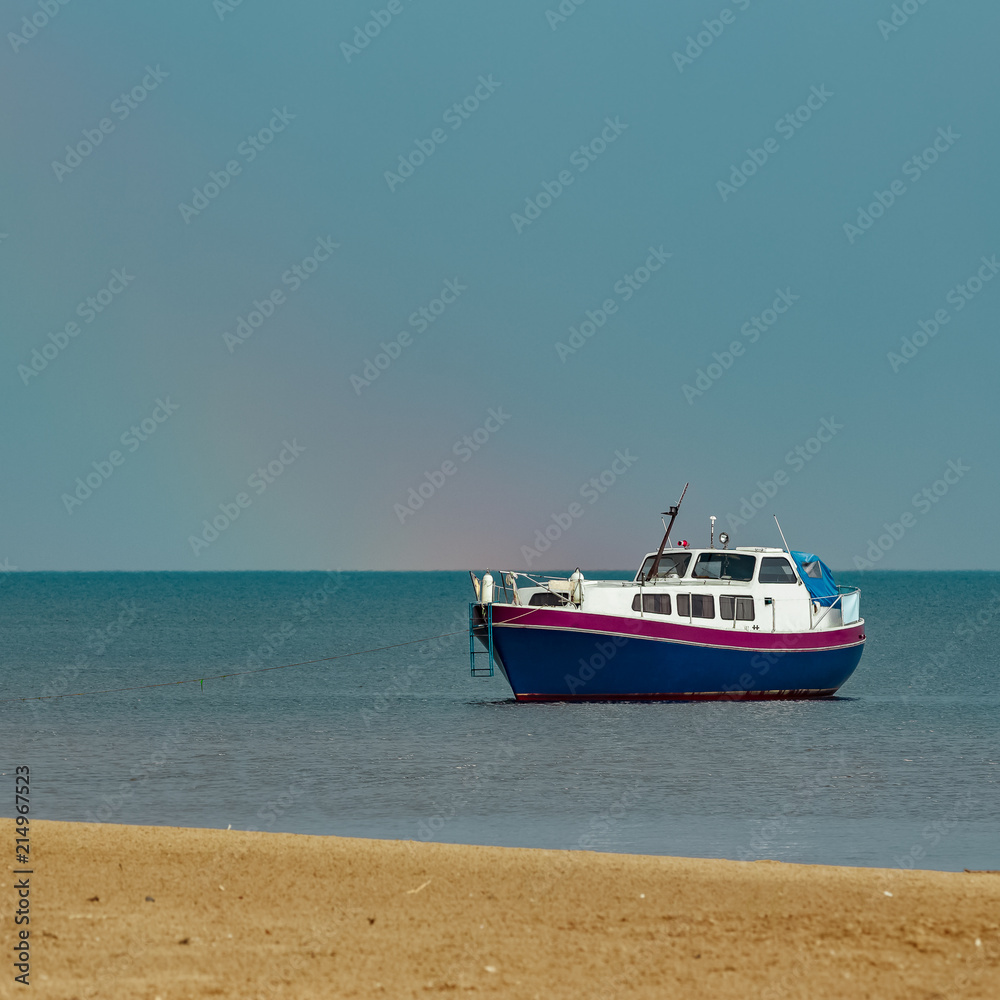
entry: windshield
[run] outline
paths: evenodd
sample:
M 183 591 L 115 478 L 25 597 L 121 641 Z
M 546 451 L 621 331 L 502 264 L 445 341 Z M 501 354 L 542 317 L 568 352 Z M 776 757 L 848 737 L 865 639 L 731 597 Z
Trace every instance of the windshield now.
M 683 577 L 686 572 L 690 559 L 690 554 L 683 552 L 664 552 L 660 559 L 656 578 L 667 577 L 676 578 Z M 651 555 L 644 562 L 636 578 L 644 578 L 648 576 L 656 557 Z
M 712 579 L 731 580 L 744 582 L 753 580 L 756 558 L 750 555 L 738 554 L 723 551 L 706 553 L 700 555 L 694 569 L 692 576 L 699 579 Z
M 781 583 L 794 584 L 798 582 L 795 574 L 786 558 L 780 557 L 764 557 L 761 561 L 761 567 L 758 579 L 759 583 Z

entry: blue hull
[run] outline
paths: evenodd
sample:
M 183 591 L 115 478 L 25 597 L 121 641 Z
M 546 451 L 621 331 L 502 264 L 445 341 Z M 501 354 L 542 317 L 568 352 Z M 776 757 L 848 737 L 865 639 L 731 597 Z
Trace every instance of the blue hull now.
M 746 700 L 829 696 L 842 686 L 857 668 L 865 643 L 823 650 L 751 650 L 729 649 L 661 640 L 577 632 L 572 630 L 506 627 L 494 624 L 493 635 L 496 656 L 518 700 L 603 700 L 626 699 L 657 700 Z

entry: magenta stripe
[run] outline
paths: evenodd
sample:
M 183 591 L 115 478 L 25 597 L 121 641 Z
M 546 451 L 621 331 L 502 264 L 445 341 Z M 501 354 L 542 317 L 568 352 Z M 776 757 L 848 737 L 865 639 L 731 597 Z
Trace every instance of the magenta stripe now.
M 607 633 L 659 640 L 665 640 L 727 648 L 758 650 L 791 650 L 836 648 L 857 644 L 865 639 L 863 627 L 857 623 L 837 629 L 791 633 L 753 632 L 711 628 L 643 618 L 628 618 L 620 616 L 561 610 L 547 607 L 529 608 L 494 604 L 493 609 L 493 625 L 566 629 L 580 632 Z

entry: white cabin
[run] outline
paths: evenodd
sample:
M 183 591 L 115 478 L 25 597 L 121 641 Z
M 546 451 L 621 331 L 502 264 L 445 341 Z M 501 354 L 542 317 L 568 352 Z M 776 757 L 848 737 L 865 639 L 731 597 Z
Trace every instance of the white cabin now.
M 856 588 L 838 587 L 839 595 L 831 606 L 812 598 L 795 561 L 784 549 L 768 547 L 738 547 L 731 549 L 674 547 L 663 550 L 655 577 L 649 578 L 658 553 L 648 553 L 632 581 L 553 579 L 544 584 L 517 588 L 516 579 L 523 573 L 506 573 L 500 577 L 494 597 L 495 602 L 529 606 L 553 606 L 568 611 L 654 619 L 708 628 L 776 632 L 803 632 L 833 629 L 860 622 L 859 593 Z

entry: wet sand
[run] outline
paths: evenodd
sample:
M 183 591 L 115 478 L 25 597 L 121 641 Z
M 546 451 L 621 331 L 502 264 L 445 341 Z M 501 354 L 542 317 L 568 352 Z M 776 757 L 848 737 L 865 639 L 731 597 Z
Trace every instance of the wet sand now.
M 1000 874 L 903 871 L 497 848 L 227 831 L 33 821 L 30 942 L 32 995 L 49 998 L 281 998 L 481 996 L 528 998 L 704 998 L 713 1000 L 851 998 L 934 1000 L 1000 997 Z M 12 848 L 1 891 L 4 954 L 14 959 Z M 0 996 L 23 996 L 10 961 L 3 962 Z M 13 845 L 13 820 L 3 819 L 4 842 Z

